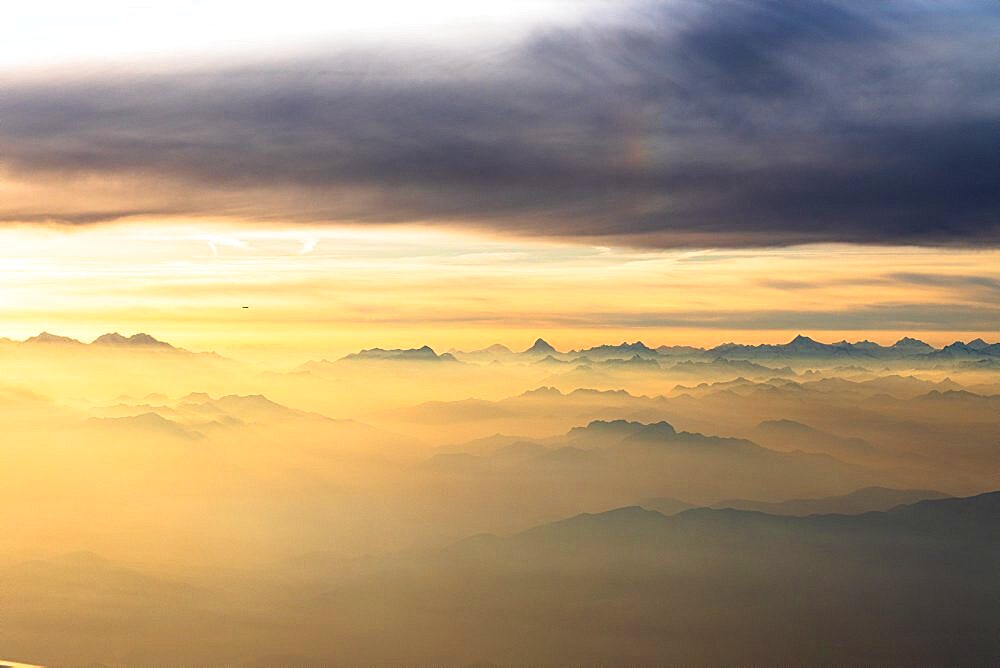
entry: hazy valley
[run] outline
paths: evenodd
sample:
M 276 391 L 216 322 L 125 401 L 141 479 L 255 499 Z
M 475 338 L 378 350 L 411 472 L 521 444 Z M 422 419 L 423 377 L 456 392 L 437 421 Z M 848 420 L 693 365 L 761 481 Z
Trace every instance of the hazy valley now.
M 0 644 L 9 655 L 57 665 L 162 663 L 247 665 L 356 663 L 833 662 L 991 662 L 1000 657 L 1000 591 L 994 568 L 1000 557 L 1000 345 L 974 342 L 937 349 L 908 339 L 887 347 L 859 344 L 823 345 L 802 337 L 780 346 L 654 349 L 637 342 L 564 353 L 540 341 L 520 353 L 498 346 L 475 352 L 377 349 L 285 368 L 175 348 L 151 337 L 110 335 L 85 343 L 46 336 L 0 343 L 5 378 L 0 393 L 4 518 Z M 727 643 L 713 640 L 725 627 Z

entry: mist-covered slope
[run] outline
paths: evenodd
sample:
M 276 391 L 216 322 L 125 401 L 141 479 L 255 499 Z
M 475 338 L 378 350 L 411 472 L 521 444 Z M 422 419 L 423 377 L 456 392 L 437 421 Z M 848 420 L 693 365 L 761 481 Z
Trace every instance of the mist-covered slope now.
M 432 555 L 422 566 L 404 567 L 389 576 L 390 586 L 409 593 L 409 604 L 456 620 L 451 627 L 465 639 L 462 652 L 442 655 L 442 659 L 558 663 L 875 663 L 920 665 L 993 664 L 1000 658 L 1000 584 L 995 567 L 1000 561 L 1000 491 L 971 498 L 924 501 L 885 512 L 795 518 L 732 510 L 691 510 L 672 517 L 632 507 L 550 523 L 508 538 L 477 537 Z
M 819 498 L 792 499 L 772 502 L 746 499 L 727 499 L 708 504 L 704 507 L 716 509 L 731 509 L 762 512 L 768 514 L 798 516 L 829 514 L 839 514 L 852 515 L 875 511 L 883 511 L 924 500 L 948 498 L 947 494 L 932 490 L 906 489 L 894 489 L 876 486 L 859 489 L 846 494 Z M 657 511 L 665 515 L 674 515 L 698 506 L 670 497 L 641 499 L 638 505 L 645 509 Z

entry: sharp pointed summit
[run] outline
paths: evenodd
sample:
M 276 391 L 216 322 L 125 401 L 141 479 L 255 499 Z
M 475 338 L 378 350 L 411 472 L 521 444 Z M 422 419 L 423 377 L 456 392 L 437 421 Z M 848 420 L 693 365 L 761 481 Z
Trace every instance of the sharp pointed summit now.
M 546 355 L 559 352 L 557 350 L 542 338 L 538 338 L 531 347 L 525 350 L 522 354 L 535 354 Z

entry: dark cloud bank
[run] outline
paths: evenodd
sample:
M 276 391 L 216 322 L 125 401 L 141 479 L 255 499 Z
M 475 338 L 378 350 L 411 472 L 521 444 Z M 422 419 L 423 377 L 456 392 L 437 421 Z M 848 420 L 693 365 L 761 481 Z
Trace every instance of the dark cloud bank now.
M 53 211 L 40 201 L 30 212 L 0 209 L 0 217 L 86 222 L 136 213 L 235 214 L 307 222 L 349 218 L 374 222 L 437 220 L 537 235 L 611 237 L 641 245 L 769 245 L 816 241 L 991 245 L 1000 241 L 1000 6 L 992 2 L 903 3 L 859 2 L 641 2 L 615 16 L 570 29 L 540 31 L 512 48 L 439 50 L 393 47 L 225 69 L 5 83 L 0 98 L 0 161 L 13 176 L 55 183 L 74 176 L 127 177 L 164 191 L 155 206 L 125 201 L 113 211 Z

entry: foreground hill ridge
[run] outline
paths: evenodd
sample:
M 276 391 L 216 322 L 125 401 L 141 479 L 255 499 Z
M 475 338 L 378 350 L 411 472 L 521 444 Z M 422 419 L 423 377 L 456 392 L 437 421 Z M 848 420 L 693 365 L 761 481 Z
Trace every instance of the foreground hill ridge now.
M 783 516 L 843 515 L 857 515 L 874 511 L 885 512 L 901 506 L 910 505 L 919 501 L 952 498 L 949 494 L 929 489 L 903 489 L 880 486 L 867 486 L 845 494 L 807 498 L 795 498 L 782 501 L 764 501 L 748 499 L 726 499 L 706 504 L 697 504 L 670 497 L 653 497 L 640 500 L 636 505 L 647 510 L 653 510 L 668 516 L 677 515 L 684 511 L 700 508 L 719 510 L 729 509 Z
M 819 513 L 801 516 L 746 508 L 736 508 L 719 504 L 708 506 L 696 506 L 671 514 L 635 504 L 593 513 L 584 512 L 562 519 L 538 525 L 517 533 L 503 536 L 481 534 L 503 541 L 511 541 L 555 531 L 598 525 L 610 527 L 623 523 L 633 524 L 637 521 L 646 524 L 648 529 L 653 530 L 658 526 L 670 526 L 679 521 L 695 518 L 713 517 L 725 517 L 731 520 L 766 518 L 790 522 L 800 522 L 805 525 L 813 522 L 839 518 L 859 518 L 863 520 L 887 520 L 925 515 L 938 520 L 965 517 L 992 524 L 1000 522 L 1000 489 L 964 497 L 952 497 L 931 491 L 925 492 L 942 496 L 896 505 L 885 510 L 854 513 Z M 873 490 L 900 492 L 917 492 L 921 490 L 891 490 L 871 486 L 842 497 L 867 493 Z
M 346 592 L 358 610 L 376 610 L 375 643 L 389 637 L 405 651 L 426 642 L 426 627 L 452 638 L 457 624 L 474 651 L 457 655 L 440 649 L 424 665 L 495 665 L 467 658 L 496 657 L 498 638 L 509 648 L 502 665 L 630 665 L 619 660 L 626 650 L 642 665 L 743 665 L 996 665 L 999 585 L 995 576 L 1000 522 L 1000 491 L 965 497 L 923 501 L 859 515 L 781 516 L 737 510 L 693 509 L 671 517 L 632 505 L 597 513 L 582 513 L 513 533 L 481 533 L 423 549 L 352 557 L 323 552 L 305 553 L 238 573 L 211 571 L 199 577 L 160 575 L 83 551 L 18 562 L 0 572 L 12 608 L 21 615 L 53 589 L 61 600 L 80 601 L 72 613 L 93 625 L 100 619 L 92 610 L 143 621 L 125 630 L 146 639 L 151 630 L 242 623 L 248 608 L 281 612 L 274 618 L 317 633 L 323 641 L 295 639 L 309 654 L 271 655 L 271 637 L 259 639 L 261 622 L 226 655 L 241 659 L 257 646 L 266 660 L 245 665 L 326 666 L 357 638 L 354 626 L 340 627 Z M 416 639 L 403 632 L 419 622 Z M 203 651 L 215 657 L 220 644 Z M 159 641 L 172 652 L 175 642 Z M 717 639 L 733 626 L 724 643 Z M 490 624 L 501 615 L 505 624 Z

